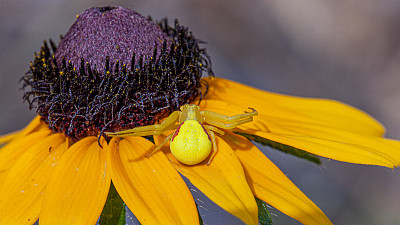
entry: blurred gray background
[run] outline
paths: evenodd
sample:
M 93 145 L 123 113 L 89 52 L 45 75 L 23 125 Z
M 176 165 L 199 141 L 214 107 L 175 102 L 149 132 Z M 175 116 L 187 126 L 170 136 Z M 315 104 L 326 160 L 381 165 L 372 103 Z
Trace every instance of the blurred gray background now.
M 19 79 L 27 70 L 34 52 L 39 50 L 43 40 L 50 38 L 58 42 L 59 35 L 66 33 L 76 16 L 90 6 L 120 5 L 134 9 L 145 16 L 150 15 L 157 20 L 166 17 L 171 19 L 179 18 L 181 24 L 189 26 L 197 37 L 208 42 L 207 49 L 212 58 L 214 70 L 217 76 L 227 78 L 265 90 L 301 96 L 331 98 L 350 104 L 368 112 L 384 124 L 387 129 L 387 137 L 400 139 L 400 75 L 400 0 L 338 0 L 334 1 L 322 0 L 252 0 L 248 1 L 230 0 L 137 0 L 133 1 L 31 0 L 0 0 L 0 133 L 6 133 L 23 127 L 33 118 L 34 113 L 28 110 L 27 104 L 22 103 Z M 392 170 L 385 168 L 347 164 L 323 159 L 322 167 L 264 148 L 265 152 L 327 215 L 336 224 L 389 224 L 400 224 L 400 169 Z M 206 224 L 241 224 L 208 201 L 205 197 L 195 194 L 202 202 L 202 214 Z M 272 208 L 274 224 L 299 224 Z

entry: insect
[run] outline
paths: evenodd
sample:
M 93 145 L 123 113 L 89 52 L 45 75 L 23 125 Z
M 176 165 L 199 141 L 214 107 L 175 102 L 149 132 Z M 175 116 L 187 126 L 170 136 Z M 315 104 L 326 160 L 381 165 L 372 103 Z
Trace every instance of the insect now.
M 259 115 L 255 109 L 251 108 L 252 112 L 247 112 L 229 117 L 212 111 L 201 111 L 199 106 L 192 104 L 186 104 L 180 107 L 180 111 L 175 111 L 168 116 L 162 123 L 153 125 L 145 126 L 117 132 L 104 132 L 108 136 L 116 136 L 120 137 L 131 136 L 137 136 L 160 135 L 166 131 L 176 130 L 172 133 L 148 155 L 145 157 L 149 157 L 156 152 L 170 140 L 170 150 L 174 157 L 180 162 L 188 165 L 192 165 L 200 163 L 209 156 L 213 149 L 213 152 L 207 163 L 208 166 L 217 152 L 217 148 L 215 134 L 224 135 L 223 129 L 233 129 L 239 125 L 253 121 L 253 116 Z

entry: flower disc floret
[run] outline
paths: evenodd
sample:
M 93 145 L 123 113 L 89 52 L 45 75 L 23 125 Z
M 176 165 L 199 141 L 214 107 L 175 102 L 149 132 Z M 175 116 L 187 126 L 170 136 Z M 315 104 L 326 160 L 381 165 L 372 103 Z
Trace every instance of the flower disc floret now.
M 87 10 L 81 14 L 57 47 L 51 40 L 49 46 L 46 41 L 40 51 L 36 54 L 29 70 L 23 78 L 25 93 L 23 99 L 29 102 L 31 108 L 36 108 L 37 112 L 54 132 L 62 132 L 73 139 L 78 140 L 88 136 L 96 136 L 101 135 L 103 131 L 116 131 L 155 123 L 157 120 L 200 96 L 201 79 L 203 71 L 213 76 L 209 57 L 204 49 L 199 47 L 199 42 L 187 28 L 182 26 L 176 21 L 173 27 L 169 26 L 166 18 L 156 23 L 130 10 L 119 7 L 96 7 Z M 88 50 L 85 46 L 92 46 L 94 42 L 100 49 L 92 47 Z

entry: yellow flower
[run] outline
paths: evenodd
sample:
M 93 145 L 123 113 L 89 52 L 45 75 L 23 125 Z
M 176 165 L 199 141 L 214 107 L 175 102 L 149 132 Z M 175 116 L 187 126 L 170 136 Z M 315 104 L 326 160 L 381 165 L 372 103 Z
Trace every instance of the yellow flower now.
M 163 34 L 154 28 L 156 43 L 160 44 L 161 37 L 170 38 L 171 43 L 179 35 L 186 32 L 187 43 L 176 42 L 174 47 L 183 51 L 188 43 L 196 43 L 191 50 L 194 60 L 184 58 L 182 68 L 175 67 L 181 59 L 173 52 L 166 54 L 166 41 L 160 53 L 172 67 L 161 67 L 161 75 L 152 73 L 158 68 L 152 58 L 144 64 L 152 68 L 150 72 L 140 64 L 131 63 L 131 69 L 121 65 L 121 72 L 116 62 L 114 71 L 110 72 L 109 57 L 103 72 L 92 71 L 89 64 L 81 64 L 79 71 L 71 64 L 67 67 L 62 54 L 50 54 L 48 48 L 43 48 L 24 79 L 26 86 L 33 87 L 24 97 L 31 105 L 38 104 L 38 116 L 23 130 L 0 137 L 0 143 L 5 144 L 0 150 L 0 224 L 33 224 L 39 217 L 41 225 L 52 224 L 95 224 L 99 217 L 105 204 L 112 181 L 123 200 L 142 224 L 199 224 L 197 208 L 189 189 L 179 174 L 184 176 L 215 203 L 247 224 L 258 224 L 258 211 L 255 196 L 304 224 L 332 224 L 325 214 L 291 182 L 250 140 L 279 144 L 306 151 L 312 154 L 344 162 L 382 166 L 393 168 L 400 165 L 400 142 L 382 138 L 385 129 L 368 115 L 344 104 L 330 100 L 308 99 L 281 95 L 260 90 L 220 78 L 203 78 L 202 82 L 207 84 L 199 106 L 202 111 L 211 111 L 230 116 L 243 113 L 249 106 L 259 111 L 253 122 L 240 125 L 231 131 L 225 130 L 231 135 L 216 138 L 218 152 L 208 167 L 207 160 L 192 166 L 182 164 L 172 156 L 167 145 L 150 157 L 144 157 L 154 149 L 155 145 L 142 137 L 131 137 L 106 139 L 102 137 L 103 131 L 123 130 L 127 127 L 145 125 L 156 121 L 181 105 L 189 102 L 198 103 L 200 83 L 199 71 L 205 70 L 207 62 L 204 51 L 199 49 L 195 40 L 186 30 L 178 26 L 181 32 L 173 32 L 172 28 L 164 27 Z M 77 20 L 82 20 L 87 16 L 107 17 L 107 21 L 118 19 L 121 12 L 129 18 L 136 14 L 120 7 L 94 8 L 79 16 Z M 63 50 L 66 55 L 75 59 L 74 63 L 79 63 L 82 57 L 74 52 L 81 43 L 74 32 L 67 34 L 58 48 Z M 141 92 L 134 88 L 150 87 L 142 79 L 160 79 L 163 84 Z M 128 93 L 141 94 L 133 96 L 148 104 L 137 105 L 127 100 L 137 101 Z M 172 75 L 171 68 L 176 72 L 181 69 L 180 73 L 166 82 L 162 78 Z M 101 68 L 101 59 L 92 59 L 91 63 Z M 154 136 L 155 144 L 159 144 L 165 136 Z M 166 107 L 145 108 L 151 103 Z M 141 79 L 132 81 L 129 77 L 136 75 Z M 121 42 L 116 51 L 126 48 Z M 78 105 L 90 98 L 90 104 Z M 127 113 L 132 106 L 133 116 Z M 150 46 L 146 51 L 154 51 Z M 187 89 L 176 91 L 182 87 Z M 176 80 L 183 81 L 183 85 Z M 154 93 L 161 95 L 154 97 Z
M 1 137 L 0 142 L 7 143 L 0 151 L 0 224 L 33 224 L 39 216 L 41 224 L 95 224 L 105 203 L 111 180 L 122 198 L 142 224 L 199 224 L 197 210 L 189 190 L 179 175 L 179 172 L 217 204 L 242 220 L 247 224 L 258 224 L 257 207 L 253 195 L 263 200 L 289 216 L 305 224 L 332 224 L 317 206 L 310 200 L 259 150 L 248 140 L 238 135 L 239 143 L 234 143 L 228 139 L 217 138 L 218 152 L 209 167 L 203 162 L 194 166 L 188 166 L 180 163 L 167 151 L 159 152 L 148 158 L 144 157 L 155 147 L 151 142 L 141 137 L 113 138 L 108 144 L 102 139 L 103 150 L 97 143 L 97 137 L 87 137 L 73 144 L 62 134 L 53 134 L 37 116 L 23 131 Z M 221 78 L 206 79 L 209 83 L 209 92 L 200 105 L 201 109 L 232 115 L 242 113 L 248 105 L 257 106 L 259 114 L 252 123 L 241 125 L 236 131 L 258 136 L 277 142 L 307 151 L 313 154 L 345 162 L 384 166 L 392 168 L 400 164 L 400 142 L 382 138 L 383 130 L 382 126 L 366 114 L 343 104 L 329 100 L 309 99 L 280 95 L 259 90 Z

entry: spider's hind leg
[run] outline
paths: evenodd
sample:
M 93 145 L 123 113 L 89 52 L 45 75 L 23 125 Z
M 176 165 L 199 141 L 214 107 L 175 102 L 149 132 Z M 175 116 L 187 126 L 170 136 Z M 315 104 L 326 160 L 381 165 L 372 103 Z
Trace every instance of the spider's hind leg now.
M 212 160 L 216 154 L 218 150 L 217 148 L 215 135 L 213 131 L 209 130 L 208 132 L 210 135 L 212 140 L 213 148 L 213 152 L 210 158 L 207 163 L 207 166 L 209 166 Z

